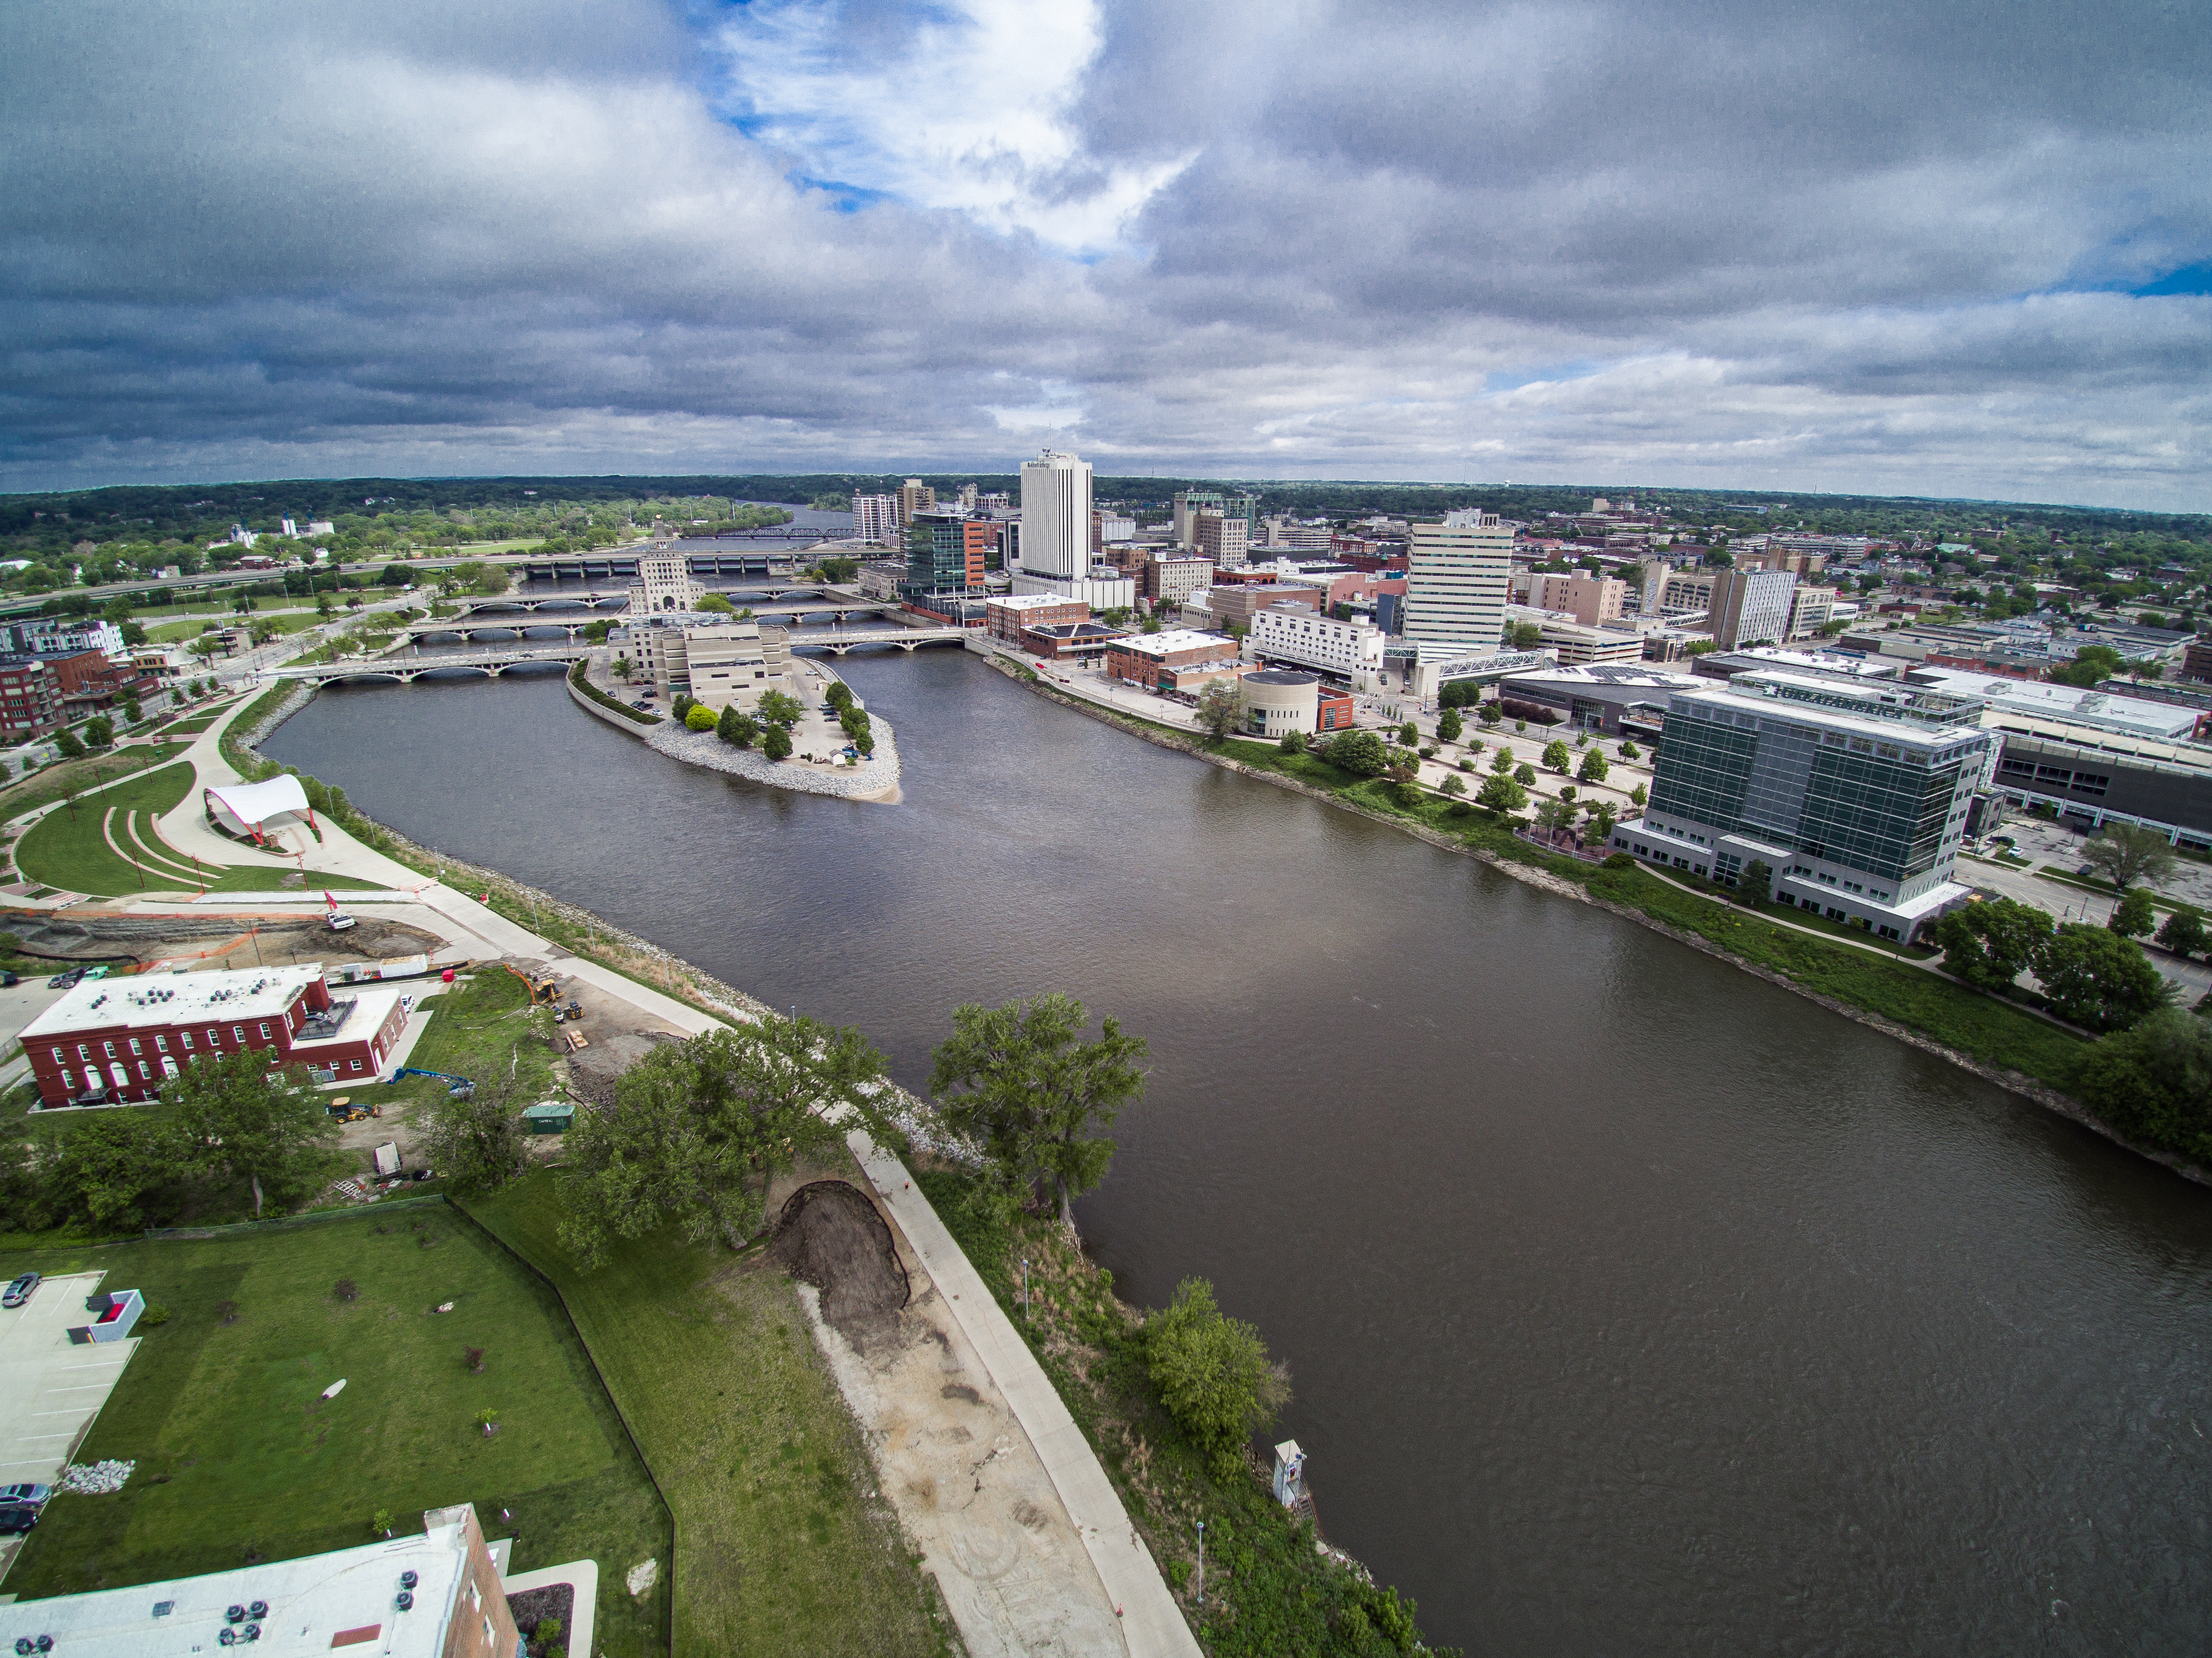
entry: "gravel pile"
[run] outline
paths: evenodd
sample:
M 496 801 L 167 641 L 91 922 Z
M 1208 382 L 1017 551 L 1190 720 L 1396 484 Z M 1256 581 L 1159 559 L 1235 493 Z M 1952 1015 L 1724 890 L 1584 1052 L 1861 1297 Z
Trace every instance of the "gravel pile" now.
M 112 1494 L 120 1491 L 136 1467 L 135 1461 L 103 1461 L 91 1465 L 70 1465 L 56 1483 L 57 1491 L 91 1495 Z

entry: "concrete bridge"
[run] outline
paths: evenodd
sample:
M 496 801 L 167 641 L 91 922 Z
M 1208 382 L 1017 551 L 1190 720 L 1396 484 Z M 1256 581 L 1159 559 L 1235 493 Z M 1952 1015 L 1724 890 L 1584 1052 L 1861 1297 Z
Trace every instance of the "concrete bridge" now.
M 957 627 L 941 626 L 927 628 L 901 628 L 842 631 L 834 634 L 793 636 L 789 642 L 791 652 L 821 651 L 840 657 L 858 647 L 895 647 L 911 654 L 919 646 L 964 643 L 969 630 Z
M 564 646 L 518 646 L 509 649 L 478 651 L 426 657 L 391 655 L 348 659 L 330 665 L 283 669 L 275 676 L 320 685 L 355 678 L 383 678 L 407 684 L 427 673 L 464 669 L 495 679 L 511 668 L 543 665 L 563 667 L 587 657 L 594 647 L 573 642 Z
M 698 576 L 793 575 L 793 551 L 776 556 L 763 550 L 725 551 L 719 544 L 725 537 L 751 541 L 806 542 L 810 545 L 825 542 L 820 531 L 787 526 L 781 530 L 717 532 L 707 526 L 676 538 L 672 544 L 633 544 L 623 548 L 582 553 L 527 557 L 519 567 L 526 580 L 615 578 L 635 576 L 641 551 L 647 556 L 684 556 L 692 574 Z M 700 550 L 680 544 L 698 539 L 714 539 L 718 544 L 713 550 Z

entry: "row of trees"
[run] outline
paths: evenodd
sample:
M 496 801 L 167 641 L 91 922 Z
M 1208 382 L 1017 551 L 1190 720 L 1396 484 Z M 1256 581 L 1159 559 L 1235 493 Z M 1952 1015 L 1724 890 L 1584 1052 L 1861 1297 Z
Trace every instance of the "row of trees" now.
M 2099 1032 L 2127 1029 L 2171 1002 L 2174 991 L 2139 946 L 2111 926 L 2083 922 L 2060 923 L 2041 908 L 2007 899 L 1967 904 L 1940 919 L 1930 931 L 1931 940 L 1942 949 L 1944 969 L 1975 987 L 2007 994 L 2022 972 L 2033 972 L 2054 1014 Z

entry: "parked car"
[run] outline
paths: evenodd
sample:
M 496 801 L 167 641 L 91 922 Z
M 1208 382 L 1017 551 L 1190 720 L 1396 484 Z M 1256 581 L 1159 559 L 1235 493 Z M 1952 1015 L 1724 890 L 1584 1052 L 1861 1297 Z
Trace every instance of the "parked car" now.
M 40 1509 L 26 1504 L 0 1505 L 0 1533 L 29 1533 L 39 1521 Z
M 325 919 L 326 928 L 331 932 L 337 932 L 354 929 L 358 924 L 356 919 L 349 914 L 339 913 L 331 913 Z
M 0 970 L 0 987 L 16 987 L 21 982 L 19 975 L 12 971 Z
M 10 1283 L 3 1294 L 0 1294 L 0 1307 L 13 1309 L 21 1307 L 30 1300 L 42 1279 L 42 1274 L 34 1271 L 23 1273 Z
M 52 1495 L 52 1486 L 43 1484 L 22 1483 L 0 1487 L 0 1504 L 26 1504 L 34 1507 L 42 1507 Z
M 64 990 L 73 987 L 85 975 L 85 969 L 67 969 L 47 981 L 47 987 Z

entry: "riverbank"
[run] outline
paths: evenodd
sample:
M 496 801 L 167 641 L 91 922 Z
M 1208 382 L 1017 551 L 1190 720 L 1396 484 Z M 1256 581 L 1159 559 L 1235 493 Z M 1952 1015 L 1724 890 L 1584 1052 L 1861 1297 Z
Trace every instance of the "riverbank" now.
M 1445 851 L 1475 859 L 1528 885 L 1591 905 L 1690 947 L 1996 1084 L 2201 1186 L 2212 1186 L 2212 1175 L 2194 1162 L 2130 1140 L 2067 1091 L 2087 1043 L 2026 1011 L 1978 992 L 1925 966 L 1908 965 L 1842 939 L 1832 942 L 1737 906 L 1672 887 L 1638 866 L 1620 870 L 1553 853 L 1521 839 L 1485 809 L 1425 791 L 1413 807 L 1400 803 L 1387 781 L 1352 778 L 1312 755 L 1283 756 L 1271 746 L 1232 739 L 1221 746 L 1068 694 L 994 655 L 991 665 L 1035 694 L 1153 744 L 1396 829 Z

